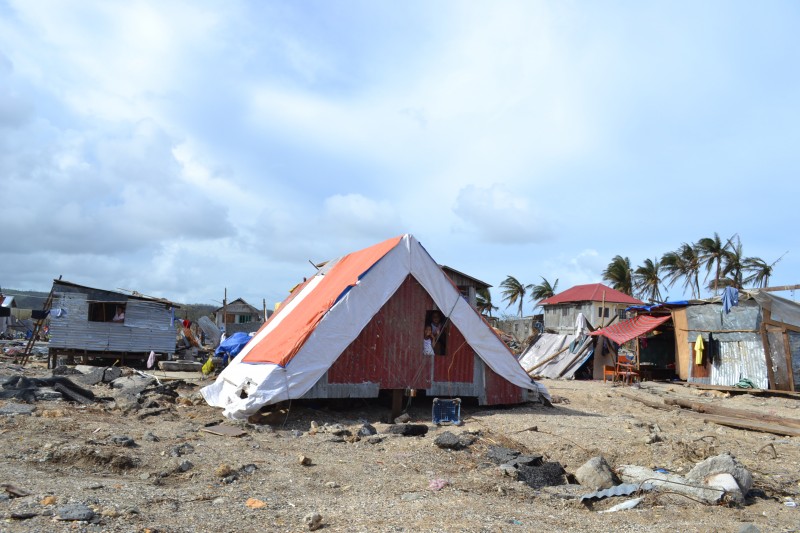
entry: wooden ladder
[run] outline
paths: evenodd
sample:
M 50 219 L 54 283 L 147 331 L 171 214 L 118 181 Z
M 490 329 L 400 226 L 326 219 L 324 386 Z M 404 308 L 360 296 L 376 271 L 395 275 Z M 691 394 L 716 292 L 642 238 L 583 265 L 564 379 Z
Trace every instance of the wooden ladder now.
M 35 321 L 31 337 L 28 341 L 22 356 L 19 363 L 23 366 L 26 364 L 28 359 L 31 354 L 38 335 L 41 331 L 45 323 L 48 314 L 51 309 L 54 293 L 55 285 L 54 283 L 42 309 L 44 312 L 43 316 Z

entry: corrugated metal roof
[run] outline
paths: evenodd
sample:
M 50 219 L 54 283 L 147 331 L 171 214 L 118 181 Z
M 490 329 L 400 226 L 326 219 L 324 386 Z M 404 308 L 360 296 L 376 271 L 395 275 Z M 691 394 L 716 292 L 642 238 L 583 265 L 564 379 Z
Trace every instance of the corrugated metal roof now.
M 643 304 L 644 302 L 605 285 L 600 283 L 595 284 L 577 285 L 554 296 L 540 301 L 537 305 L 552 305 L 561 303 L 591 301 L 600 302 L 604 301 L 608 303 Z

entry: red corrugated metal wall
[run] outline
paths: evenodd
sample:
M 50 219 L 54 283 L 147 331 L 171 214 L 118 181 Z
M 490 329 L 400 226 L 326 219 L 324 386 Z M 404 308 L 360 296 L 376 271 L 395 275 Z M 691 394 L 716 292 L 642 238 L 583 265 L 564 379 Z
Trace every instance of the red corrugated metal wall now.
M 456 382 L 472 383 L 474 376 L 474 352 L 466 342 L 461 332 L 452 324 L 448 325 L 447 356 L 426 356 L 422 353 L 425 313 L 434 307 L 432 299 L 424 289 L 412 276 L 408 276 L 395 293 L 328 370 L 328 383 L 379 383 L 380 389 L 400 389 L 404 388 L 427 389 L 431 388 L 431 372 L 437 383 Z M 519 403 L 523 399 L 521 389 L 507 381 L 486 367 L 486 403 L 490 405 Z
M 378 382 L 381 389 L 400 389 L 405 387 L 420 389 L 430 388 L 432 358 L 422 354 L 425 311 L 432 308 L 433 301 L 421 285 L 409 275 L 400 287 L 331 367 L 328 372 L 328 383 L 349 383 Z
M 434 382 L 465 382 L 469 383 L 473 382 L 474 376 L 474 352 L 468 344 L 461 333 L 453 324 L 448 325 L 447 356 L 434 356 Z
M 513 404 L 523 402 L 523 390 L 497 374 L 487 366 L 485 365 L 486 403 L 486 405 Z

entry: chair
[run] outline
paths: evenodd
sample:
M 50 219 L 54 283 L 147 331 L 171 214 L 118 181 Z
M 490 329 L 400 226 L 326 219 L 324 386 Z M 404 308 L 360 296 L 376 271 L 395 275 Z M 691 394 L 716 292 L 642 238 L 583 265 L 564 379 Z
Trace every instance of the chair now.
M 629 384 L 634 381 L 638 382 L 640 379 L 640 375 L 635 356 L 623 353 L 619 353 L 617 357 L 614 374 L 614 381 L 620 378 L 624 384 Z
M 604 384 L 609 377 L 612 381 L 615 381 L 616 375 L 616 369 L 615 365 L 603 365 L 603 379 Z

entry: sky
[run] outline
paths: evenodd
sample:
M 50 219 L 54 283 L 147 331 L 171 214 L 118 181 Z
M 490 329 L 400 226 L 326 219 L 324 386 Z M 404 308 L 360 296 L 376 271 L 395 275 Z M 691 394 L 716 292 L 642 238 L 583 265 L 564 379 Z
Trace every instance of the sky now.
M 792 1 L 637 2 L 384 0 L 212 1 L 0 0 L 0 281 L 0 287 L 47 291 L 55 277 L 98 288 L 133 290 L 179 302 L 221 304 L 224 295 L 271 307 L 320 263 L 404 233 L 414 234 L 435 260 L 493 285 L 492 298 L 500 313 L 515 314 L 516 306 L 507 308 L 497 287 L 510 274 L 526 284 L 558 280 L 558 289 L 602 281 L 602 272 L 615 255 L 628 256 L 634 266 L 707 236 L 740 237 L 745 255 L 777 261 L 770 285 L 800 284 L 798 221 L 800 139 L 800 4 Z M 683 298 L 680 282 L 665 291 L 670 299 Z

